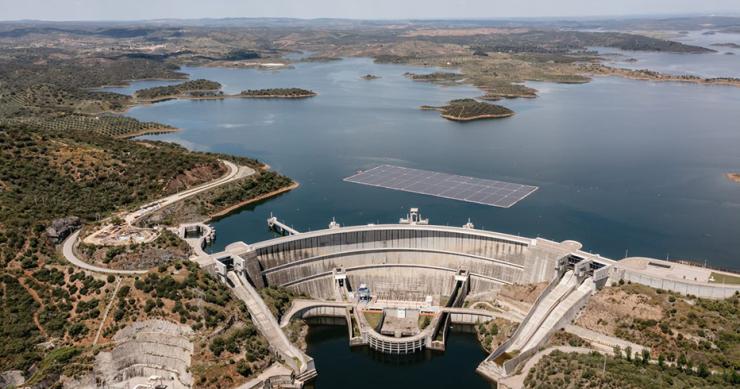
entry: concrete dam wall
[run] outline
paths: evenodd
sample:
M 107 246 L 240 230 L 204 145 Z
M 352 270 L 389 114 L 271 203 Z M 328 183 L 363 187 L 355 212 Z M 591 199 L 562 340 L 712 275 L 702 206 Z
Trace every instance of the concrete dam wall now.
M 333 271 L 339 267 L 346 271 L 351 288 L 356 289 L 360 283 L 368 284 L 375 293 L 389 299 L 422 300 L 427 295 L 449 295 L 454 285 L 453 278 L 457 269 L 465 269 L 471 274 L 471 292 L 494 290 L 502 285 L 514 283 L 532 283 L 550 280 L 554 275 L 555 262 L 563 254 L 558 250 L 538 248 L 535 240 L 485 231 L 453 227 L 425 225 L 398 225 L 394 224 L 345 227 L 298 234 L 261 242 L 251 246 L 248 252 L 238 253 L 247 261 L 258 261 L 261 276 L 266 285 L 285 286 L 318 298 L 333 298 Z

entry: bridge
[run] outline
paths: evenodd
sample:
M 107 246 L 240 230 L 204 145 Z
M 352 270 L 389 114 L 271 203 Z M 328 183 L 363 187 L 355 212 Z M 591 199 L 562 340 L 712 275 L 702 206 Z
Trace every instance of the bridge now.
M 298 235 L 300 232 L 280 221 L 276 217 L 271 215 L 271 217 L 267 219 L 267 224 L 270 229 L 274 230 L 283 234 L 294 235 Z

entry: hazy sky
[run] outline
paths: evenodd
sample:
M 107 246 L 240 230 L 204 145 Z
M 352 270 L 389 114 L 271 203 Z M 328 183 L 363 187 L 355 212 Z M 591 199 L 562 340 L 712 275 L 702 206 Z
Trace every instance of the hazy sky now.
M 740 0 L 0 0 L 0 20 L 30 19 L 57 20 L 124 20 L 170 18 L 275 17 L 316 18 L 324 17 L 369 19 L 440 18 L 478 18 L 629 15 L 694 13 L 740 14 Z

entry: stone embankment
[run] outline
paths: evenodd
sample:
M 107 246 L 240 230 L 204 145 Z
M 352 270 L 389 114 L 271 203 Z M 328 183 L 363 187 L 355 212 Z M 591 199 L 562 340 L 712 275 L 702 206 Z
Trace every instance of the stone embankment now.
M 117 332 L 113 338 L 116 345 L 110 352 L 101 352 L 97 355 L 95 365 L 95 377 L 106 385 L 118 384 L 126 385 L 129 380 L 136 381 L 136 377 L 159 377 L 173 389 L 192 387 L 193 381 L 190 369 L 193 344 L 188 338 L 193 333 L 190 327 L 162 320 L 147 320 L 134 323 Z

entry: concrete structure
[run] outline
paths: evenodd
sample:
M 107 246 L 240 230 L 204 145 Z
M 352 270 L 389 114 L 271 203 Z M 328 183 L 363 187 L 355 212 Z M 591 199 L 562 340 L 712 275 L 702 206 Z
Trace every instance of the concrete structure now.
M 52 221 L 51 225 L 46 229 L 46 233 L 49 238 L 55 243 L 61 243 L 65 239 L 74 231 L 81 227 L 81 222 L 79 217 L 73 216 L 68 217 L 56 219 Z
M 193 349 L 193 345 L 188 338 L 192 333 L 190 327 L 162 320 L 148 320 L 134 323 L 117 332 L 112 339 L 117 345 L 109 352 L 101 352 L 96 356 L 95 371 L 95 377 L 107 387 L 125 388 L 134 383 L 145 381 L 147 377 L 158 376 L 171 389 L 181 389 L 193 387 L 193 380 L 190 372 L 191 356 Z
M 713 299 L 720 299 L 729 297 L 740 291 L 740 284 L 723 284 L 714 279 L 714 275 L 722 275 L 740 278 L 737 274 L 713 269 L 651 258 L 634 257 L 621 260 L 613 268 L 610 277 L 615 281 L 622 280 L 642 284 L 655 288 L 673 291 L 681 294 Z
M 616 261 L 583 251 L 580 243 L 573 241 L 556 242 L 540 238 L 533 239 L 476 229 L 470 220 L 461 227 L 431 225 L 415 208 L 397 224 L 342 226 L 334 220 L 323 230 L 301 233 L 271 216 L 267 225 L 289 235 L 249 245 L 242 242 L 231 244 L 222 252 L 197 259 L 201 263 L 211 263 L 223 279 L 235 284 L 238 279 L 247 289 L 271 286 L 284 287 L 310 296 L 315 300 L 297 300 L 283 318 L 280 327 L 275 322 L 262 332 L 279 332 L 295 317 L 306 318 L 324 316 L 347 319 L 350 345 L 365 345 L 384 353 L 411 353 L 427 348 L 443 350 L 447 329 L 452 322 L 474 324 L 500 317 L 522 322 L 513 335 L 482 362 L 477 371 L 493 379 L 507 377 L 539 350 L 553 332 L 561 328 L 581 329 L 568 326 L 593 292 L 609 283 L 624 279 L 637 279 L 638 270 L 620 267 Z M 509 284 L 525 284 L 549 282 L 526 315 L 513 312 L 499 312 L 461 307 L 468 293 L 485 294 Z M 376 326 L 368 323 L 364 312 L 394 312 L 400 309 L 412 309 L 417 314 L 433 318 L 428 325 L 415 331 L 402 319 L 393 328 L 384 325 L 384 315 Z M 370 299 L 360 299 L 356 288 L 366 284 L 371 293 Z M 621 342 L 605 336 L 599 344 L 604 350 Z M 669 280 L 672 273 L 659 271 L 648 276 Z M 711 292 L 703 294 L 719 296 L 724 293 Z M 253 316 L 258 309 L 248 305 Z
M 350 289 L 366 282 L 374 293 L 382 295 L 387 299 L 410 300 L 422 300 L 428 295 L 450 295 L 454 284 L 453 274 L 462 268 L 470 272 L 471 292 L 486 291 L 508 284 L 549 281 L 555 274 L 555 262 L 572 252 L 572 246 L 539 239 L 531 239 L 468 228 L 413 224 L 392 224 L 332 228 L 282 237 L 250 245 L 243 244 L 238 248 L 211 255 L 214 259 L 232 258 L 236 269 L 244 271 L 247 278 L 256 286 L 261 284 L 287 287 L 317 298 L 334 299 L 333 269 L 342 268 L 346 274 L 347 283 Z M 584 257 L 592 257 L 604 265 L 611 265 L 612 261 L 581 252 Z
M 311 379 L 316 376 L 316 371 L 313 360 L 290 342 L 280 327 L 269 309 L 259 295 L 259 293 L 248 283 L 243 282 L 234 272 L 229 272 L 227 276 L 237 297 L 243 301 L 246 305 L 256 326 L 262 335 L 266 337 L 270 346 L 276 354 L 280 356 L 282 362 L 294 372 L 296 379 L 302 383 Z
M 488 292 L 513 283 L 534 283 L 559 279 L 566 267 L 581 280 L 586 276 L 603 286 L 613 261 L 580 251 L 580 243 L 569 241 L 559 243 L 542 239 L 531 239 L 475 229 L 471 221 L 460 227 L 436 226 L 421 217 L 417 209 L 413 209 L 396 224 L 341 227 L 334 219 L 325 230 L 301 233 L 272 216 L 267 220 L 268 226 L 289 235 L 250 245 L 240 242 L 229 245 L 224 251 L 197 260 L 203 264 L 213 264 L 217 273 L 234 286 L 238 296 L 245 301 L 260 330 L 286 361 L 291 359 L 302 360 L 293 351 L 276 322 L 261 319 L 267 311 L 258 306 L 259 296 L 254 289 L 270 286 L 286 287 L 320 300 L 297 300 L 280 324 L 285 327 L 293 317 L 329 316 L 347 319 L 350 345 L 365 344 L 383 353 L 410 353 L 426 348 L 444 350 L 447 329 L 452 322 L 473 324 L 490 320 L 498 316 L 514 319 L 516 315 L 461 307 L 468 293 Z M 431 317 L 428 326 L 417 331 L 409 329 L 382 333 L 383 319 L 377 329 L 369 325 L 363 312 L 369 308 L 379 312 L 400 308 L 418 310 L 417 314 Z M 551 307 L 537 315 L 523 345 L 537 344 L 549 335 L 550 330 L 539 330 L 544 321 L 547 329 L 555 328 L 567 311 L 560 298 L 556 298 Z M 372 293 L 372 301 L 360 301 L 355 289 L 366 283 Z M 446 304 L 431 304 L 432 298 L 446 298 Z M 290 366 L 296 374 L 301 374 L 301 366 Z M 557 307 L 558 314 L 552 318 L 548 315 Z

